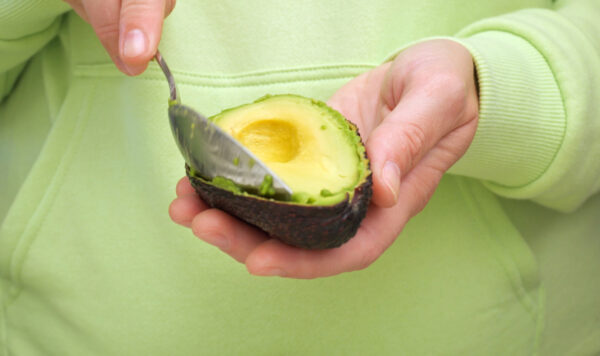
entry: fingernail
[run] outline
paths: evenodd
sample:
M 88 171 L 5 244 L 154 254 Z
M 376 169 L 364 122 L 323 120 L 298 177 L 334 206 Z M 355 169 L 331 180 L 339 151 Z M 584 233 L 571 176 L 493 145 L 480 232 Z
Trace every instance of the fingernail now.
M 229 240 L 223 236 L 214 234 L 201 234 L 197 236 L 202 240 L 221 249 L 222 250 L 228 250 L 229 246 Z
M 391 161 L 387 161 L 384 165 L 382 172 L 382 177 L 384 182 L 388 188 L 392 192 L 395 202 L 398 198 L 398 194 L 400 182 L 400 170 L 396 163 Z
M 138 29 L 133 29 L 128 32 L 125 36 L 123 47 L 123 57 L 133 58 L 144 54 L 147 50 L 148 45 L 146 37 L 142 31 Z

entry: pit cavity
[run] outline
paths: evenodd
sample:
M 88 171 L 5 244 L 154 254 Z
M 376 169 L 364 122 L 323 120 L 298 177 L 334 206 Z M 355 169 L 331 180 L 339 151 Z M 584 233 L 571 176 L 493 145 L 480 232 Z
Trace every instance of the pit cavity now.
M 293 159 L 298 155 L 300 148 L 300 142 L 297 129 L 290 123 L 280 119 L 271 119 L 265 120 L 255 121 L 240 130 L 234 137 L 261 159 L 263 162 L 275 162 L 284 163 Z

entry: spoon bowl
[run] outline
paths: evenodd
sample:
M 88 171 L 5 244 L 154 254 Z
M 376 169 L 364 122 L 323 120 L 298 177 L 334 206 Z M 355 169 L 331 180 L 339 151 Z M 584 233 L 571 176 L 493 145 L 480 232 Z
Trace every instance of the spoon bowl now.
M 291 189 L 269 168 L 255 155 L 235 139 L 194 109 L 181 104 L 174 78 L 162 55 L 157 51 L 155 59 L 161 68 L 169 84 L 170 92 L 168 113 L 172 132 L 178 147 L 185 161 L 195 174 L 209 181 L 217 177 L 229 179 L 237 185 L 250 193 L 257 193 L 262 185 L 266 182 L 270 184 L 274 190 L 274 198 L 281 200 L 290 200 L 292 193 Z M 272 183 L 268 182 L 272 179 Z

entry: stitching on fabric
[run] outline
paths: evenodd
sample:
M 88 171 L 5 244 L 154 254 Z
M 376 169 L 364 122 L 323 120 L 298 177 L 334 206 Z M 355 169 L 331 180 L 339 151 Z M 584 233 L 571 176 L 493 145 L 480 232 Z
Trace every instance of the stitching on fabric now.
M 499 264 L 508 276 L 515 291 L 517 297 L 524 309 L 529 313 L 536 325 L 539 317 L 540 308 L 531 298 L 524 287 L 523 284 L 522 276 L 511 255 L 508 253 L 508 260 L 511 262 L 510 266 L 511 270 L 508 269 L 505 263 L 498 256 L 497 259 Z M 476 194 L 473 194 L 470 187 L 466 185 L 465 181 L 459 178 L 458 183 L 459 190 L 468 203 L 469 209 L 471 209 L 475 215 L 485 218 L 481 213 L 480 205 L 476 198 Z M 507 249 L 490 237 L 491 233 L 485 224 L 476 224 L 482 233 L 493 246 L 494 251 L 499 250 L 505 251 Z M 516 271 L 518 276 L 518 280 L 514 280 L 512 271 Z M 538 289 L 542 286 L 540 285 Z
M 186 85 L 191 85 L 196 87 L 211 88 L 236 88 L 255 87 L 275 85 L 285 84 L 292 83 L 301 83 L 316 82 L 333 80 L 337 79 L 352 78 L 357 75 L 353 75 L 350 74 L 346 75 L 342 75 L 333 77 L 325 78 L 306 79 L 298 80 L 291 79 L 289 80 L 283 80 L 260 83 L 246 84 L 227 84 L 225 83 L 221 85 L 215 84 L 214 85 L 208 84 L 197 83 L 192 81 L 183 80 L 179 80 L 178 82 Z M 149 81 L 157 81 L 164 82 L 164 79 L 144 77 L 138 79 Z
M 536 334 L 534 344 L 534 350 L 533 355 L 535 356 L 539 355 L 540 350 L 542 342 L 543 333 L 545 329 L 546 311 L 546 290 L 542 280 L 540 286 L 538 290 L 538 309 L 536 325 Z
M 177 83 L 186 84 L 208 88 L 221 87 L 234 88 L 308 82 L 315 82 L 354 77 L 363 72 L 372 69 L 376 65 L 360 64 L 350 64 L 346 65 L 337 65 L 314 67 L 282 69 L 261 72 L 245 73 L 230 75 L 212 75 L 178 71 L 173 72 Z M 112 64 L 100 64 L 98 65 L 78 65 L 75 71 L 75 77 L 122 77 L 122 74 L 115 69 Z M 159 68 L 148 68 L 147 73 L 135 79 L 154 81 L 165 81 L 164 77 Z M 306 78 L 307 75 L 315 78 Z
M 8 297 L 8 293 L 3 293 L 7 291 L 2 291 L 3 295 L 1 300 L 0 298 L 1 307 L 0 305 L 0 316 L 1 320 L 0 329 L 0 341 L 2 341 L 2 348 L 0 351 L 2 355 L 9 356 L 8 349 L 8 333 L 7 329 L 8 327 L 6 310 L 8 305 L 5 303 L 7 302 L 6 298 Z
M 52 30 L 56 32 L 59 30 L 63 20 L 63 16 L 59 14 L 56 19 L 53 20 L 48 26 L 33 33 L 23 35 L 23 36 L 11 38 L 6 38 L 4 37 L 0 38 L 0 41 L 5 42 L 13 42 L 20 41 L 41 36 L 45 34 L 45 32 Z M 43 0 L 35 0 L 38 2 L 30 4 L 29 8 L 34 8 L 40 4 Z M 24 12 L 31 11 L 25 7 Z
M 35 236 L 48 217 L 48 213 L 55 202 L 55 197 L 62 184 L 62 179 L 66 173 L 61 167 L 68 168 L 72 159 L 74 159 L 73 151 L 81 142 L 86 127 L 89 122 L 88 115 L 83 114 L 90 109 L 89 101 L 96 89 L 93 84 L 79 110 L 80 115 L 73 131 L 73 141 L 65 150 L 62 155 L 67 157 L 60 162 L 54 174 L 52 185 L 53 189 L 49 187 L 43 197 L 49 196 L 51 201 L 47 203 L 44 213 L 36 209 L 33 213 L 34 215 L 38 213 L 43 214 L 36 226 L 32 227 L 28 224 L 18 240 L 17 246 L 13 250 L 9 259 L 9 266 L 8 273 L 13 279 L 16 290 L 12 296 L 8 299 L 5 305 L 5 310 L 18 299 L 23 288 L 22 277 L 22 269 L 29 251 L 35 240 Z M 18 257 L 16 254 L 23 243 L 23 250 Z M 27 235 L 33 236 L 26 239 Z
M 332 65 L 326 65 L 310 67 L 287 68 L 250 72 L 235 74 L 207 74 L 177 70 L 172 70 L 172 74 L 183 75 L 193 77 L 211 79 L 233 79 L 250 77 L 267 76 L 277 74 L 296 73 L 300 73 L 337 70 L 342 69 L 362 69 L 373 68 L 377 65 L 369 64 L 334 64 Z M 78 64 L 75 71 L 85 71 L 97 69 L 106 70 L 110 70 L 115 75 L 122 76 L 122 74 L 116 69 L 112 63 L 103 63 L 99 64 Z M 163 75 L 161 70 L 157 67 L 152 66 L 147 69 L 148 71 L 156 73 L 162 77 Z
M 486 182 L 486 184 L 492 187 L 496 187 L 508 189 L 521 189 L 533 185 L 542 177 L 546 174 L 552 165 L 559 153 L 562 149 L 568 129 L 567 122 L 568 124 L 568 116 L 564 91 L 556 77 L 555 70 L 551 65 L 545 53 L 544 53 L 533 43 L 527 38 L 520 34 L 505 28 L 501 28 L 503 29 L 483 30 L 475 31 L 478 33 L 488 31 L 498 31 L 508 33 L 518 37 L 530 44 L 542 57 L 549 68 L 560 94 L 564 112 L 563 133 L 560 142 L 549 163 L 543 171 L 536 177 L 529 182 L 517 186 L 505 185 L 493 182 Z
M 537 305 L 531 298 L 524 287 L 522 276 L 510 253 L 506 253 L 511 266 L 507 266 L 501 258 L 494 253 L 496 260 L 510 280 L 517 299 L 525 311 L 528 313 L 535 325 L 534 335 L 532 349 L 532 355 L 537 356 L 541 342 L 541 338 L 544 328 L 544 321 L 545 305 L 539 303 L 545 299 L 544 290 L 540 280 L 537 290 L 538 294 Z M 459 190 L 468 202 L 469 208 L 476 214 L 480 213 L 479 204 L 474 195 L 469 192 L 470 188 L 465 184 L 464 180 L 460 180 L 459 184 Z M 493 251 L 501 250 L 506 251 L 504 247 L 492 238 L 486 224 L 476 224 L 482 232 L 488 242 L 493 245 Z M 515 280 L 509 268 L 517 272 L 518 280 Z
M 289 74 L 294 74 L 311 72 L 328 71 L 347 69 L 365 69 L 374 68 L 374 65 L 364 64 L 340 64 L 338 65 L 327 65 L 311 67 L 299 68 L 278 69 L 245 73 L 230 75 L 220 74 L 222 75 L 208 74 L 203 74 L 183 71 L 175 72 L 180 74 L 192 77 L 211 79 L 232 79 L 254 77 L 262 77 L 274 75 Z M 162 77 L 162 72 L 156 68 L 151 68 L 152 71 L 159 73 Z
M 600 333 L 597 329 L 587 333 L 587 336 L 580 341 L 569 350 L 568 355 L 584 355 L 586 351 L 590 351 L 592 346 L 594 348 L 594 352 L 597 352 L 600 347 L 600 342 L 597 340 L 600 340 Z

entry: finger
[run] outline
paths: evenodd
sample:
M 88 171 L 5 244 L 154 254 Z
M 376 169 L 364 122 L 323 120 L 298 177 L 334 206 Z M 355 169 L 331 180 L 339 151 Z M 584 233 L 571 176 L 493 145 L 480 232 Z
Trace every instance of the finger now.
M 120 0 L 112 0 L 96 1 L 92 0 L 82 2 L 83 7 L 91 25 L 100 41 L 117 67 L 124 73 L 128 73 L 128 68 L 122 61 L 119 55 L 119 27 L 120 5 Z
M 120 12 L 120 35 L 119 52 L 122 59 L 129 69 L 130 74 L 135 75 L 142 73 L 156 52 L 161 35 L 164 17 L 172 10 L 175 1 L 157 0 L 122 0 Z
M 339 248 L 320 251 L 309 251 L 288 246 L 274 240 L 260 245 L 248 256 L 246 262 L 247 267 L 251 274 L 266 276 L 274 275 L 295 278 L 312 278 L 325 277 L 366 268 L 379 258 L 395 240 L 409 219 L 421 211 L 435 190 L 444 173 L 449 167 L 453 159 L 460 156 L 466 149 L 469 144 L 464 144 L 459 148 L 458 142 L 468 142 L 475 130 L 475 123 L 471 122 L 441 140 L 439 145 L 432 149 L 406 177 L 398 192 L 401 200 L 391 208 L 383 208 L 376 206 L 371 206 L 355 237 Z
M 397 106 L 387 115 L 382 123 L 372 133 L 367 143 L 367 151 L 370 157 L 373 174 L 373 202 L 379 206 L 386 207 L 394 205 L 398 198 L 398 192 L 402 176 L 408 173 L 427 152 L 444 136 L 461 124 L 467 93 L 466 87 L 457 79 L 448 79 L 438 76 L 427 83 L 411 89 L 406 89 Z
M 274 240 L 258 245 L 246 259 L 246 266 L 250 273 L 263 276 L 278 276 L 307 279 L 331 276 L 342 273 L 366 268 L 379 258 L 395 240 L 408 220 L 422 210 L 433 194 L 444 173 L 466 150 L 476 128 L 476 121 L 471 121 L 444 137 L 406 176 L 398 192 L 400 201 L 391 208 L 383 208 L 376 206 L 371 206 L 356 235 L 347 243 L 339 248 L 320 251 L 312 251 L 295 248 Z
M 65 2 L 69 4 L 74 11 L 85 21 L 89 23 L 90 22 L 86 12 L 81 2 L 81 0 L 64 0 Z
M 195 190 L 190 183 L 189 178 L 185 176 L 179 180 L 176 186 L 176 195 L 179 197 L 189 195 L 196 195 Z
M 191 227 L 191 223 L 195 216 L 208 208 L 207 204 L 202 201 L 197 195 L 193 194 L 194 195 L 185 195 L 177 198 L 173 200 L 169 207 L 169 214 L 172 220 L 176 223 L 187 227 Z
M 165 7 L 164 16 L 165 18 L 171 14 L 171 13 L 174 9 L 176 4 L 176 0 L 166 0 L 165 3 Z
M 219 248 L 224 252 L 228 254 L 236 260 L 243 263 L 252 250 L 269 239 L 265 233 L 237 219 L 218 209 L 208 209 L 195 216 L 191 225 L 193 233 L 198 237 L 204 241 Z
M 327 104 L 342 114 L 347 119 L 358 127 L 363 142 L 366 142 L 369 135 L 373 128 L 379 124 L 379 121 L 370 119 L 378 110 L 379 97 L 378 92 L 384 77 L 390 65 L 391 64 L 387 63 L 356 77 L 337 90 L 335 94 L 328 100 Z
M 440 140 L 436 146 L 431 149 L 411 171 L 404 179 L 399 192 L 399 204 L 407 204 L 411 207 L 407 212 L 409 218 L 413 217 L 423 209 L 435 191 L 444 174 L 466 151 L 476 131 L 477 122 L 473 120 L 458 128 Z
M 371 206 L 363 223 L 355 236 L 348 242 L 340 247 L 326 250 L 306 250 L 286 245 L 276 240 L 272 240 L 257 246 L 247 258 L 245 263 L 250 274 L 265 276 L 279 276 L 293 278 L 307 279 L 331 276 L 346 272 L 364 269 L 372 263 L 389 247 L 401 230 L 404 225 L 407 208 L 405 204 L 398 204 L 392 208 L 388 209 Z

